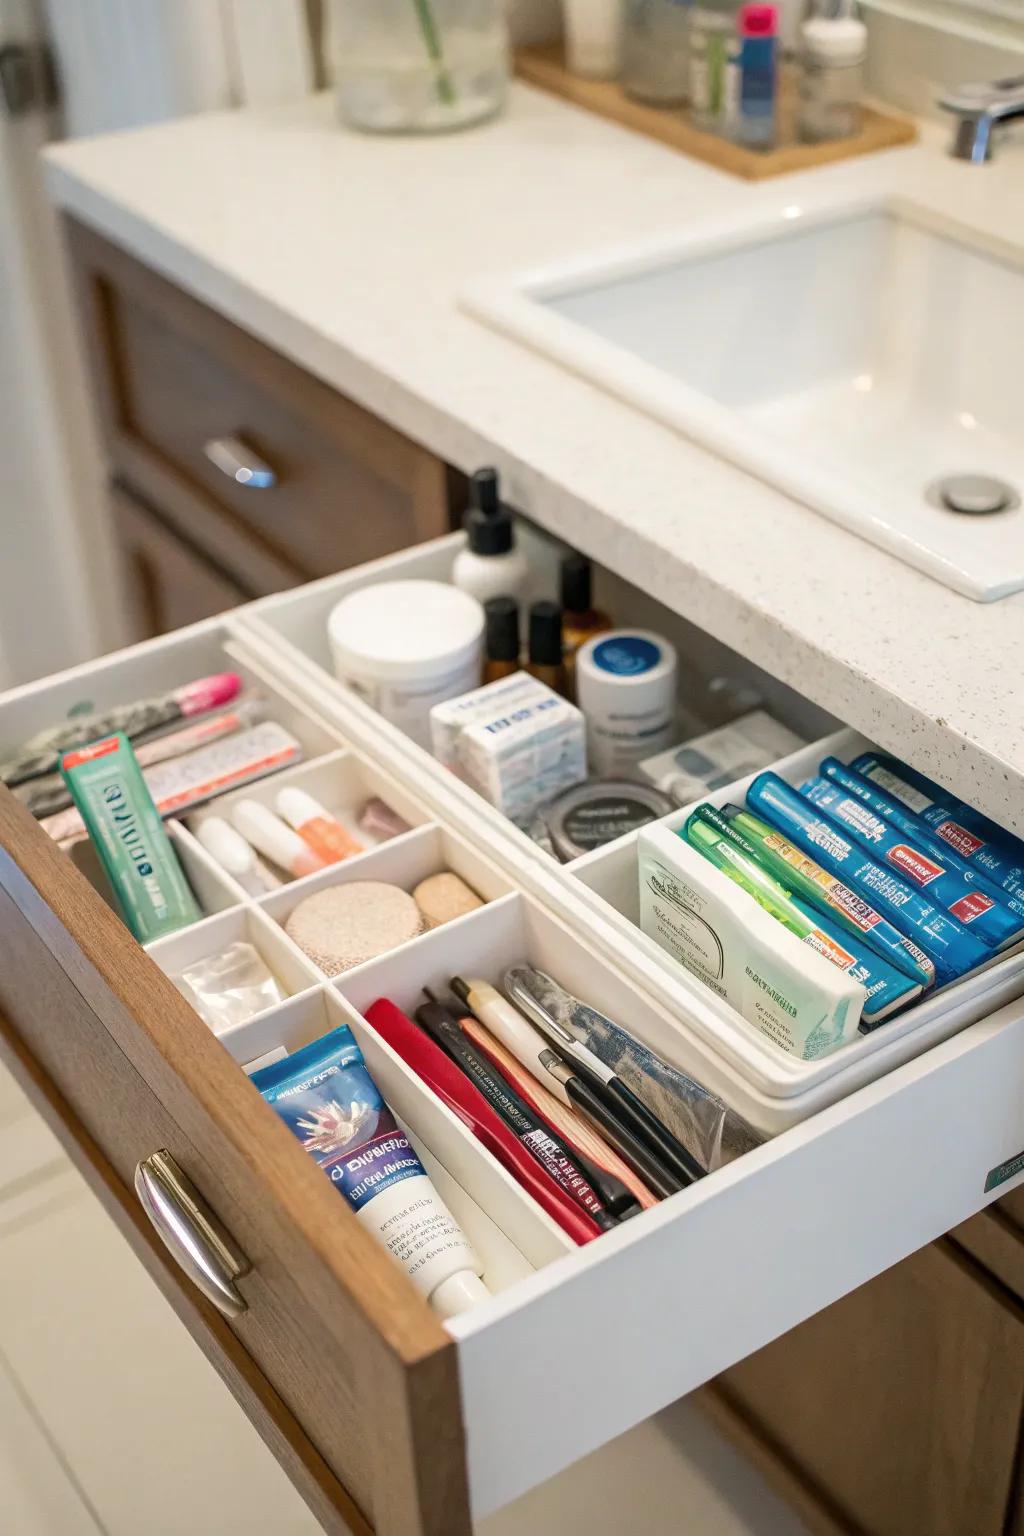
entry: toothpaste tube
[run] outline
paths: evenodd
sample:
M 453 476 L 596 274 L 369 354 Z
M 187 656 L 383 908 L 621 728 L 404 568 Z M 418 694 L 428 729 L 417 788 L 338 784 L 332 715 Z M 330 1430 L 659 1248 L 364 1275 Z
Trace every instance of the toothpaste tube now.
M 972 934 L 991 949 L 1003 949 L 1024 936 L 1024 923 L 956 869 L 929 854 L 857 797 L 829 779 L 818 775 L 801 786 L 800 793 L 841 826 L 881 863 L 894 868 L 909 884 L 927 890 L 929 901 L 972 930 Z
M 772 1044 L 801 1060 L 815 1060 L 857 1039 L 866 989 L 807 945 L 677 833 L 654 822 L 638 832 L 640 929 Z
M 749 807 L 776 826 L 792 841 L 886 915 L 902 930 L 910 935 L 934 962 L 938 984 L 945 985 L 988 961 L 992 952 L 957 922 L 939 910 L 920 893 L 853 844 L 833 821 L 818 812 L 811 802 L 774 774 L 766 771 L 755 779 L 746 794 Z
M 481 1278 L 482 1266 L 447 1207 L 442 1203 L 404 1131 L 400 1128 L 367 1069 L 349 1026 L 344 1025 L 282 1060 L 254 1072 L 251 1081 L 344 1196 L 362 1224 L 373 1233 L 443 1318 L 453 1316 L 488 1298 L 489 1293 Z
M 699 806 L 686 823 L 685 836 L 690 843 L 800 939 L 865 988 L 866 997 L 861 1011 L 861 1032 L 875 1027 L 920 994 L 923 988 L 820 913 L 791 894 L 760 864 L 757 848 L 720 812 L 706 804 Z
M 1024 893 L 1024 843 L 916 771 L 883 754 L 868 752 L 856 758 L 851 767 L 911 810 L 966 861 L 1002 890 L 1013 893 Z
M 61 760 L 61 771 L 103 865 L 128 927 L 141 942 L 149 942 L 199 920 L 202 916 L 145 784 L 127 737 L 120 733 L 68 753 Z
M 912 812 L 896 798 L 857 772 L 833 758 L 827 758 L 820 765 L 819 772 L 849 793 L 858 797 L 877 815 L 883 818 L 943 866 L 957 873 L 971 886 L 981 888 L 994 900 L 997 906 L 1013 912 L 1024 927 L 1024 897 L 1003 890 L 979 868 L 975 868 L 917 815 Z
M 862 897 L 822 867 L 768 823 L 735 805 L 726 805 L 721 812 L 727 821 L 754 846 L 758 860 L 795 898 L 823 913 L 877 954 L 925 988 L 935 982 L 935 965 L 922 950 Z

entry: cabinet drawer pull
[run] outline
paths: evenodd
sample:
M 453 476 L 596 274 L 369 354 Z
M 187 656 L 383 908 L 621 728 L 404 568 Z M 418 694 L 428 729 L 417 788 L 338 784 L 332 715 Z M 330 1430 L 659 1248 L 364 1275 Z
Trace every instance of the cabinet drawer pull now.
M 239 485 L 251 488 L 273 488 L 277 483 L 277 476 L 273 469 L 238 436 L 210 439 L 203 448 L 204 456 L 224 474 Z
M 160 1238 L 183 1271 L 213 1304 L 228 1318 L 237 1318 L 247 1310 L 247 1303 L 234 1282 L 250 1271 L 251 1264 L 167 1150 L 160 1150 L 138 1163 L 135 1173 L 135 1189 L 141 1204 Z

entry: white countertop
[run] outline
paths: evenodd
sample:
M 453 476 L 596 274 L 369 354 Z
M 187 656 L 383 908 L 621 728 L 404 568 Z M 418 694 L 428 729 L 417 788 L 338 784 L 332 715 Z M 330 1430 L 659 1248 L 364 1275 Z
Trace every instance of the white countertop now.
M 540 523 L 616 570 L 844 720 L 1024 833 L 1024 594 L 984 606 L 956 594 L 458 310 L 457 296 L 471 278 L 597 248 L 629 235 L 665 233 L 742 205 L 810 204 L 825 196 L 903 191 L 993 235 L 1024 244 L 1024 146 L 1005 144 L 993 166 L 971 167 L 944 155 L 945 133 L 927 129 L 926 143 L 754 187 L 518 85 L 505 118 L 465 134 L 427 139 L 371 138 L 341 130 L 324 96 L 276 110 L 218 113 L 57 147 L 48 152 L 50 190 L 61 205 L 273 346 L 464 470 L 494 461 L 505 472 L 507 498 Z

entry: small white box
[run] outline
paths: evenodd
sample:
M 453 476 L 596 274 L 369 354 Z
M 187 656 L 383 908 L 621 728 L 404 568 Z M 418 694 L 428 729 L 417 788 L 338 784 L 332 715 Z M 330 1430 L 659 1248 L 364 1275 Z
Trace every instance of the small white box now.
M 459 772 L 459 740 L 464 729 L 478 720 L 493 716 L 519 698 L 539 687 L 534 678 L 523 670 L 434 706 L 430 713 L 432 755 L 450 771 Z
M 458 743 L 458 770 L 466 781 L 498 809 L 517 823 L 526 824 L 538 808 L 563 790 L 587 778 L 585 720 L 579 710 L 544 685 L 531 678 L 532 688 L 512 698 L 507 706 L 464 727 Z
M 803 740 L 763 710 L 754 710 L 729 724 L 693 738 L 641 762 L 639 768 L 642 775 L 665 793 L 671 794 L 678 804 L 688 804 L 727 784 L 759 771 L 804 746 Z

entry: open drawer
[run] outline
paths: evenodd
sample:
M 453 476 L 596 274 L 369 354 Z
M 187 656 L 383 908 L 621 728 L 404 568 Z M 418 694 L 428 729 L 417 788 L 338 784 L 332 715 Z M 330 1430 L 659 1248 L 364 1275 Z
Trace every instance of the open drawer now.
M 637 981 L 623 929 L 584 901 L 557 867 L 535 880 L 536 859 L 519 870 L 481 814 L 412 766 L 366 750 L 373 733 L 347 730 L 332 699 L 268 663 L 243 619 L 201 625 L 0 699 L 0 750 L 24 740 L 87 698 L 94 707 L 155 694 L 185 679 L 232 665 L 269 696 L 275 715 L 300 738 L 322 796 L 380 795 L 408 821 L 411 830 L 339 869 L 339 880 L 362 870 L 405 885 L 442 864 L 463 873 L 485 905 L 331 981 L 293 945 L 281 925 L 297 887 L 254 899 L 209 866 L 186 826 L 175 832 L 208 915 L 197 925 L 143 950 L 90 882 L 88 859 L 70 860 L 5 792 L 0 798 L 0 1001 L 2 1052 L 327 1529 L 461 1536 L 482 1516 L 715 1375 L 1003 1194 L 1024 1143 L 1024 1001 L 1009 1005 L 583 1248 L 575 1248 L 363 1021 L 362 1009 L 385 993 L 406 1010 L 457 967 L 497 981 L 506 965 L 527 957 L 697 1078 L 711 1059 L 684 1015 Z M 493 1299 L 443 1326 L 247 1081 L 243 1065 L 277 1046 L 294 1049 L 344 1019 L 352 1025 L 378 1082 L 480 1254 Z M 233 1280 L 238 1303 L 224 1316 L 187 1280 L 152 1234 L 133 1193 L 136 1165 L 165 1149 L 244 1255 Z M 288 1000 L 215 1038 L 167 977 L 205 948 L 244 935 L 262 949 Z

